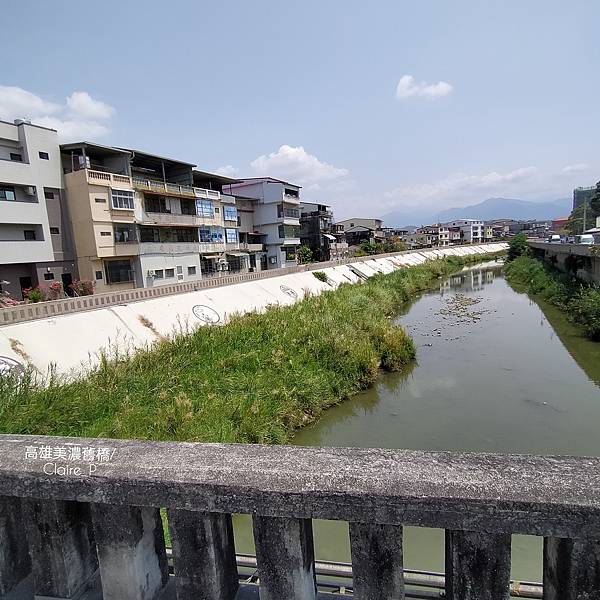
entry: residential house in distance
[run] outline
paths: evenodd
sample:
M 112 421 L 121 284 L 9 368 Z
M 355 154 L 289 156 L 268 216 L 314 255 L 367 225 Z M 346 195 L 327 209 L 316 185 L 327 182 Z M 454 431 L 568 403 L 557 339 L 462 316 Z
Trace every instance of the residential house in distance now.
M 345 234 L 343 225 L 333 223 L 333 213 L 330 206 L 314 203 L 302 202 L 300 206 L 300 242 L 312 250 L 314 259 L 318 261 L 339 260 L 348 257 L 348 245 L 345 238 Z
M 484 241 L 484 226 L 483 221 L 472 219 L 462 219 L 453 221 L 446 224 L 450 234 L 449 239 L 450 243 L 461 243 L 478 244 Z M 460 232 L 459 241 L 456 235 L 457 231 Z
M 240 251 L 248 254 L 248 269 L 250 273 L 267 269 L 267 254 L 265 250 L 266 235 L 260 231 L 255 222 L 255 208 L 258 203 L 257 199 L 236 195 L 235 198 L 238 217 L 238 223 L 239 245 Z M 228 188 L 224 189 L 228 192 Z
M 552 224 L 552 232 L 557 234 L 564 235 L 567 233 L 566 227 L 569 220 L 569 216 L 563 216 L 565 217 L 560 217 L 553 219 Z
M 381 219 L 369 218 L 353 218 L 340 221 L 336 225 L 343 225 L 348 246 L 357 246 L 364 242 L 381 242 L 386 238 L 383 229 L 383 222 Z
M 79 276 L 73 254 L 73 247 L 69 217 L 65 205 L 61 164 L 57 134 L 55 130 L 31 124 L 25 121 L 18 120 L 13 123 L 0 121 L 0 289 L 8 293 L 15 299 L 23 299 L 23 290 L 40 284 L 48 285 L 55 281 L 61 282 L 68 293 L 71 282 Z
M 408 233 L 402 236 L 402 240 L 411 248 L 440 247 L 445 247 L 450 245 L 450 233 L 447 227 L 443 225 L 436 224 L 436 225 L 423 226 L 418 228 L 412 233 Z
M 408 235 L 414 231 L 414 228 L 409 230 L 410 229 L 402 228 L 386 227 L 382 227 L 384 238 L 396 237 L 401 238 Z
M 300 191 L 301 187 L 288 182 L 269 177 L 244 178 L 228 184 L 225 189 L 229 195 L 255 199 L 254 208 L 254 225 L 257 231 L 264 236 L 264 243 L 267 256 L 267 268 L 283 268 L 297 265 L 296 251 L 300 244 Z

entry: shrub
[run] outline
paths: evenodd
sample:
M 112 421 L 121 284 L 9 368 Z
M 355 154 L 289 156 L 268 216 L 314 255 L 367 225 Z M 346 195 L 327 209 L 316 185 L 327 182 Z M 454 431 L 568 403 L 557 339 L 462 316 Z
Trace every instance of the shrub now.
M 580 324 L 591 339 L 600 341 L 600 286 L 591 286 L 583 289 L 571 300 L 570 304 L 573 320 Z
M 313 271 L 313 275 L 319 280 L 325 283 L 329 282 L 328 281 L 328 278 L 326 274 L 322 271 Z
M 23 291 L 24 298 L 31 303 L 37 303 L 43 301 L 44 298 L 42 289 L 38 286 L 33 288 L 25 288 Z
M 525 233 L 518 233 L 510 239 L 509 244 L 509 248 L 507 258 L 507 262 L 510 262 L 523 255 L 528 255 L 529 249 L 527 242 L 527 237 Z
M 305 264 L 309 263 L 313 261 L 313 253 L 310 247 L 305 245 L 301 245 L 298 249 L 297 253 L 298 259 L 301 264 Z
M 70 287 L 73 290 L 77 296 L 84 296 L 93 295 L 94 291 L 94 282 L 90 280 L 77 280 L 71 284 Z

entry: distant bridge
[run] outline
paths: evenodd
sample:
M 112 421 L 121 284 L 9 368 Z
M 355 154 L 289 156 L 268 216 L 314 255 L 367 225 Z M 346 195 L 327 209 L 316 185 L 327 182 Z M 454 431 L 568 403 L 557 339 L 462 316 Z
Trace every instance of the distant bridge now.
M 600 596 L 600 458 L 484 454 L 371 449 L 204 444 L 2 435 L 0 439 L 0 599 L 25 600 L 36 598 L 127 600 L 156 600 L 176 597 L 180 600 L 238 600 L 260 596 L 261 600 L 308 600 L 349 597 L 341 584 L 333 596 L 317 590 L 316 573 L 337 576 L 343 568 L 314 562 L 312 518 L 348 521 L 352 557 L 350 597 L 362 600 L 400 600 L 411 597 L 463 600 L 506 600 L 509 596 L 542 598 L 540 585 L 510 583 L 512 533 L 544 536 L 543 598 L 547 600 L 597 600 Z M 446 529 L 446 577 L 403 571 L 402 531 L 404 525 Z M 257 558 L 236 556 L 231 514 L 252 514 Z M 169 567 L 160 509 L 167 510 L 172 546 L 172 576 Z M 255 568 L 258 576 L 240 584 L 241 567 Z M 429 588 L 414 592 L 416 579 Z
M 590 282 L 600 282 L 600 245 L 566 244 L 561 244 L 533 241 L 529 241 L 528 244 L 534 255 L 544 259 L 552 263 L 560 270 L 573 272 L 581 279 Z

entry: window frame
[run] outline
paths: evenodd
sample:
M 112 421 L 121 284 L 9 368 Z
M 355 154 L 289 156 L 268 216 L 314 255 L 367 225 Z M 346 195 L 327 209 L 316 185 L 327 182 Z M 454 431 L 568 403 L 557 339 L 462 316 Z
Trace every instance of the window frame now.
M 112 209 L 117 210 L 129 210 L 127 211 L 135 210 L 135 192 L 131 190 L 124 190 L 116 188 L 111 188 L 111 205 Z M 126 199 L 130 200 L 130 206 L 116 206 L 115 201 L 123 202 Z
M 50 234 L 53 235 L 60 235 L 60 231 L 59 227 L 55 227 L 51 226 L 50 229 Z
M 107 284 L 122 283 L 126 283 L 130 282 L 134 280 L 133 274 L 133 270 L 131 260 L 124 259 L 122 260 L 115 260 L 105 261 L 104 264 L 105 279 Z M 128 264 L 128 268 L 124 269 L 129 273 L 128 279 L 113 280 L 109 266 L 118 263 L 124 263 Z M 123 270 L 121 268 L 121 273 Z
M 14 186 L 0 186 L 0 201 L 6 201 L 13 202 L 17 201 L 16 199 L 16 195 Z M 7 195 L 7 192 L 11 193 L 13 197 L 12 198 L 7 198 L 6 193 Z
M 49 160 L 49 152 L 39 151 L 38 152 L 39 159 L 44 160 Z
M 23 158 L 22 155 L 23 154 L 10 152 L 9 154 L 10 160 L 10 161 L 17 162 L 23 162 Z M 17 157 L 19 158 L 14 158 Z

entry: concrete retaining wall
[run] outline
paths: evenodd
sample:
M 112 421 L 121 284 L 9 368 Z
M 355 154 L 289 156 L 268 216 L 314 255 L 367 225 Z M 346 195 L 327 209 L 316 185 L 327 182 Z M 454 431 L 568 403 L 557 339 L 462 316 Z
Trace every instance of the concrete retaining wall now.
M 104 353 L 111 357 L 133 352 L 138 349 L 150 346 L 162 337 L 169 337 L 181 331 L 192 331 L 205 324 L 226 323 L 232 314 L 266 310 L 268 306 L 292 304 L 300 300 L 307 294 L 319 294 L 323 291 L 334 289 L 343 283 L 356 283 L 380 273 L 389 273 L 394 270 L 422 263 L 429 259 L 458 254 L 462 256 L 497 252 L 508 248 L 506 243 L 475 246 L 406 253 L 363 260 L 321 269 L 327 276 L 328 282 L 323 282 L 316 278 L 311 271 L 296 272 L 280 276 L 128 303 L 8 325 L 0 327 L 0 373 L 13 369 L 18 371 L 28 363 L 45 375 L 52 367 L 58 374 L 70 376 L 95 367 Z

